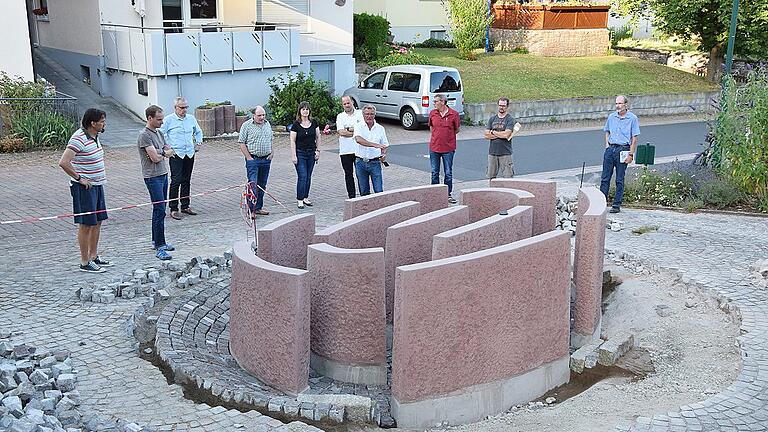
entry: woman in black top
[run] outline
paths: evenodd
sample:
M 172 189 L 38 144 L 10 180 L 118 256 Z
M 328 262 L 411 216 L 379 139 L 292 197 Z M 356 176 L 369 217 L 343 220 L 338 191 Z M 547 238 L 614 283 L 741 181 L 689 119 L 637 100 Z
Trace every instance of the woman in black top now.
M 318 147 L 320 136 L 320 131 L 317 122 L 311 118 L 310 111 L 310 106 L 308 102 L 304 101 L 298 105 L 296 119 L 291 127 L 290 135 L 292 158 L 298 176 L 297 183 L 297 207 L 301 209 L 305 206 L 311 206 L 314 204 L 308 198 L 311 182 L 312 171 L 316 162 L 319 158 L 319 151 Z

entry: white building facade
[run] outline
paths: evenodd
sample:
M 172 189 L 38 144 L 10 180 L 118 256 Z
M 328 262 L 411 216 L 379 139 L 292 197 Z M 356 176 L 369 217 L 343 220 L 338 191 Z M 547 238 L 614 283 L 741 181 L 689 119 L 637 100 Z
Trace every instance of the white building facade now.
M 2 3 L 3 9 L 0 18 L 0 39 L 3 53 L 0 57 L 0 70 L 12 77 L 18 77 L 30 82 L 34 79 L 32 58 L 30 44 L 30 36 L 27 24 L 27 7 L 24 0 L 7 0 Z
M 33 9 L 46 8 L 47 15 L 32 15 L 33 42 L 43 51 L 103 96 L 110 96 L 141 117 L 145 108 L 153 103 L 170 109 L 175 97 L 183 96 L 194 106 L 202 105 L 207 100 L 213 102 L 228 100 L 242 109 L 265 104 L 270 93 L 266 79 L 288 72 L 313 72 L 316 78 L 326 80 L 336 94 L 356 83 L 352 43 L 352 3 L 329 0 L 26 0 Z

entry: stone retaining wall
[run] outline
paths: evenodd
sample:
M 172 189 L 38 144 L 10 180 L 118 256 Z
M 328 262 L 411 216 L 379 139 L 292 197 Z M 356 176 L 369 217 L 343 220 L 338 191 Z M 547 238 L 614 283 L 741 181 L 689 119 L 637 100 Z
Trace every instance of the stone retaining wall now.
M 432 248 L 432 260 L 441 259 L 470 253 L 518 241 L 532 236 L 532 218 L 533 212 L 531 206 L 517 206 L 508 210 L 506 215 L 496 214 L 473 223 L 437 234 L 433 237 Z
M 491 37 L 495 49 L 499 51 L 512 51 L 518 48 L 527 49 L 529 53 L 543 56 L 556 57 L 570 57 L 605 56 L 610 50 L 610 38 L 608 29 L 568 29 L 546 30 L 518 30 L 491 28 Z
M 384 250 L 380 248 L 362 249 L 342 249 L 323 243 L 309 246 L 307 262 L 309 284 L 311 288 L 311 343 L 312 355 L 311 366 L 316 372 L 333 379 L 359 384 L 386 385 L 387 377 L 386 336 L 384 302 Z
M 421 203 L 421 214 L 428 213 L 448 206 L 448 191 L 446 185 L 438 184 L 390 190 L 365 196 L 349 199 L 344 202 L 344 221 L 378 209 L 407 201 L 415 201 Z
M 503 188 L 475 188 L 460 190 L 459 203 L 470 207 L 470 222 L 476 222 L 480 220 L 494 215 L 512 208 L 518 205 L 528 205 L 532 206 L 535 200 L 534 195 L 524 190 Z
M 527 179 L 496 178 L 498 179 L 491 179 L 489 183 L 491 187 L 500 187 L 523 190 L 533 194 L 534 198 L 531 204 L 533 208 L 533 235 L 537 235 L 555 229 L 556 221 L 556 213 L 555 208 L 557 201 L 557 192 L 556 194 L 557 183 L 554 181 Z
M 400 427 L 421 429 L 445 421 L 452 424 L 473 422 L 540 396 L 548 390 L 568 381 L 569 331 L 570 233 L 554 231 L 514 243 L 456 257 L 399 267 L 396 274 L 395 311 L 392 368 L 392 412 Z
M 254 255 L 248 241 L 236 242 L 233 249 L 233 265 L 231 282 L 230 331 L 230 351 L 241 367 L 265 383 L 290 395 L 295 395 L 308 388 L 310 338 L 310 293 L 305 271 L 272 264 Z
M 393 302 L 395 286 L 394 277 L 396 267 L 414 263 L 430 261 L 432 254 L 432 236 L 441 232 L 455 228 L 469 223 L 469 208 L 465 206 L 454 206 L 425 214 L 394 225 L 388 228 L 385 249 L 385 282 L 387 323 L 392 323 Z
M 510 101 L 508 112 L 517 120 L 524 123 L 594 119 L 605 119 L 614 109 L 615 96 L 604 96 L 551 100 L 514 100 Z M 701 92 L 670 94 L 636 95 L 627 95 L 630 101 L 630 110 L 639 116 L 648 115 L 654 116 L 711 112 L 716 105 L 715 101 L 719 98 L 719 91 Z M 486 125 L 489 118 L 497 113 L 497 101 L 486 103 L 464 104 L 465 112 L 474 124 Z
M 602 287 L 606 224 L 607 209 L 605 196 L 595 186 L 579 189 L 573 276 L 575 288 L 575 301 L 573 311 L 574 324 L 571 345 L 578 348 L 598 338 L 600 334 Z
M 645 60 L 664 65 L 667 65 L 670 54 L 667 52 L 645 49 L 633 48 L 617 47 L 612 49 L 615 54 L 620 56 L 637 58 Z

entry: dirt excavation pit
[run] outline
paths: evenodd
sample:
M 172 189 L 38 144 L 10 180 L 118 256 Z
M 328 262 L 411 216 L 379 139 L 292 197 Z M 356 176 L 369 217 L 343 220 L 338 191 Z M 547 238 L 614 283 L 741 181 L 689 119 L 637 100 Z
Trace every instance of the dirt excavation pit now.
M 616 425 L 632 423 L 637 416 L 652 416 L 678 410 L 680 406 L 704 400 L 723 390 L 735 380 L 740 367 L 739 349 L 736 340 L 739 331 L 737 318 L 718 309 L 716 300 L 687 287 L 667 275 L 638 275 L 622 267 L 606 266 L 622 282 L 604 296 L 603 338 L 626 332 L 634 334 L 636 347 L 628 353 L 613 367 L 598 366 L 579 377 L 573 372 L 571 384 L 555 389 L 537 401 L 512 408 L 507 412 L 473 424 L 446 428 L 452 431 L 611 431 Z

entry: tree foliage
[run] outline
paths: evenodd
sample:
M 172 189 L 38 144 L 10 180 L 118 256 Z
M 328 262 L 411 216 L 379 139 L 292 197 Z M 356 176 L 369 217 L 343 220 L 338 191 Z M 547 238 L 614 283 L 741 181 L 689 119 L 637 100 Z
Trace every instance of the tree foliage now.
M 665 34 L 687 40 L 694 38 L 700 40 L 700 50 L 710 53 L 710 65 L 707 75 L 714 79 L 713 73 L 719 70 L 727 42 L 733 0 L 614 0 L 614 9 L 620 15 L 634 18 L 651 17 L 656 28 Z M 741 0 L 740 5 L 734 49 L 735 53 L 748 57 L 764 59 L 768 57 L 768 22 L 768 0 Z
M 453 37 L 453 41 L 457 48 L 459 58 L 470 60 L 474 60 L 476 57 L 473 50 L 482 46 L 486 29 L 491 23 L 493 19 L 493 15 L 488 15 L 487 4 L 487 0 L 443 0 L 443 5 L 447 6 L 448 18 L 451 26 L 451 30 Z
M 333 96 L 326 81 L 317 80 L 311 75 L 305 75 L 302 71 L 295 74 L 289 73 L 267 78 L 267 83 L 272 92 L 268 99 L 267 108 L 270 122 L 275 125 L 288 125 L 294 121 L 299 103 L 305 101 L 310 103 L 312 117 L 321 125 L 333 122 L 337 114 L 343 110 L 340 99 Z
M 376 15 L 362 13 L 353 15 L 353 38 L 354 54 L 355 58 L 361 61 L 367 62 L 378 59 L 387 54 L 389 50 L 387 45 L 390 23 L 386 18 Z

